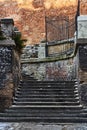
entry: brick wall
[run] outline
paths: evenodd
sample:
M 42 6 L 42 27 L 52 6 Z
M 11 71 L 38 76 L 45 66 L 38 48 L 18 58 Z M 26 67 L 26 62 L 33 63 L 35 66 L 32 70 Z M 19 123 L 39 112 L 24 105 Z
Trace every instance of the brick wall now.
M 23 38 L 24 37 L 28 40 L 27 44 L 32 44 L 37 43 L 44 39 L 45 39 L 45 14 L 46 16 L 53 15 L 51 16 L 58 15 L 66 15 L 72 18 L 75 16 L 77 7 L 77 0 L 60 0 L 56 0 L 56 2 L 53 1 L 55 0 L 29 0 L 24 1 L 16 0 L 7 0 L 9 1 L 0 0 L 0 16 L 1 18 L 6 17 L 12 17 L 14 19 L 16 27 L 17 25 L 18 27 L 23 34 Z M 87 2 L 86 0 L 82 0 L 81 5 L 81 14 L 87 14 Z

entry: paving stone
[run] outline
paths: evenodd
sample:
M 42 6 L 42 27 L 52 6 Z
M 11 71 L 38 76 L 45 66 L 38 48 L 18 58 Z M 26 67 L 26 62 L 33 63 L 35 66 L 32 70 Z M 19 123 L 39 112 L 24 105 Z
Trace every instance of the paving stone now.
M 66 130 L 87 130 L 87 126 L 81 125 L 75 126 L 77 125 L 73 126 L 68 126 Z
M 59 125 L 55 124 L 46 124 L 48 125 L 44 124 L 45 125 L 41 124 L 29 123 L 0 123 L 0 130 L 87 130 L 87 124 L 74 124 L 68 125 L 70 124 L 65 125 L 63 124 Z

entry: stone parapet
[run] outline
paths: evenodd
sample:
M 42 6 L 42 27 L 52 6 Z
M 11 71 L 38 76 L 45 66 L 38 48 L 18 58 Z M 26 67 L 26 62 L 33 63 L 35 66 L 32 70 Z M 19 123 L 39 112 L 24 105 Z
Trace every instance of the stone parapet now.
M 87 15 L 83 15 L 79 16 L 77 21 L 78 23 L 78 28 L 77 32 L 78 30 L 77 35 L 77 43 L 81 43 L 79 44 L 83 43 L 82 44 L 86 43 L 87 45 Z
M 55 61 L 55 59 L 51 57 L 49 58 L 50 59 L 46 58 L 42 61 L 41 62 L 39 58 L 38 61 L 34 62 L 36 61 L 32 61 L 35 59 L 31 59 L 30 61 L 24 61 L 26 62 L 22 61 L 21 64 L 21 70 L 22 74 L 29 75 L 29 76 L 33 76 L 35 79 L 40 80 L 45 80 L 43 81 L 48 80 L 75 80 L 73 79 L 77 78 L 78 74 L 77 71 L 78 73 L 78 68 L 77 63 L 78 65 L 78 59 L 77 57 L 73 57 L 69 59 L 58 60 L 57 58 Z

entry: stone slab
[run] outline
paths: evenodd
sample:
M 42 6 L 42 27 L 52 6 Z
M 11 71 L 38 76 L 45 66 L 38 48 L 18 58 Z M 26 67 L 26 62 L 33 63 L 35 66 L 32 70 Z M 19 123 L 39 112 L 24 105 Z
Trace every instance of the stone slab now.
M 85 38 L 83 39 L 87 38 L 87 15 L 83 15 L 85 16 L 79 16 L 78 19 L 78 39 Z

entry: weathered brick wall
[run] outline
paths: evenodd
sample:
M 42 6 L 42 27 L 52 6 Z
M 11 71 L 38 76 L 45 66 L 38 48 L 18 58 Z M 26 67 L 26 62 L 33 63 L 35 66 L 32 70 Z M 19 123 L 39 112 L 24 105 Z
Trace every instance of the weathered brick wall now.
M 70 17 L 70 18 L 74 18 L 75 14 L 76 14 L 77 6 L 77 0 L 56 0 L 54 3 L 54 0 L 25 0 L 27 1 L 19 0 L 0 0 L 0 16 L 1 18 L 6 17 L 10 17 L 14 19 L 16 27 L 17 25 L 18 27 L 22 33 L 24 38 L 25 37 L 28 41 L 27 44 L 31 44 L 38 43 L 42 40 L 45 39 L 45 15 L 48 16 L 53 15 L 51 16 L 60 15 L 66 15 Z M 81 0 L 81 14 L 87 14 L 87 1 L 85 0 Z

